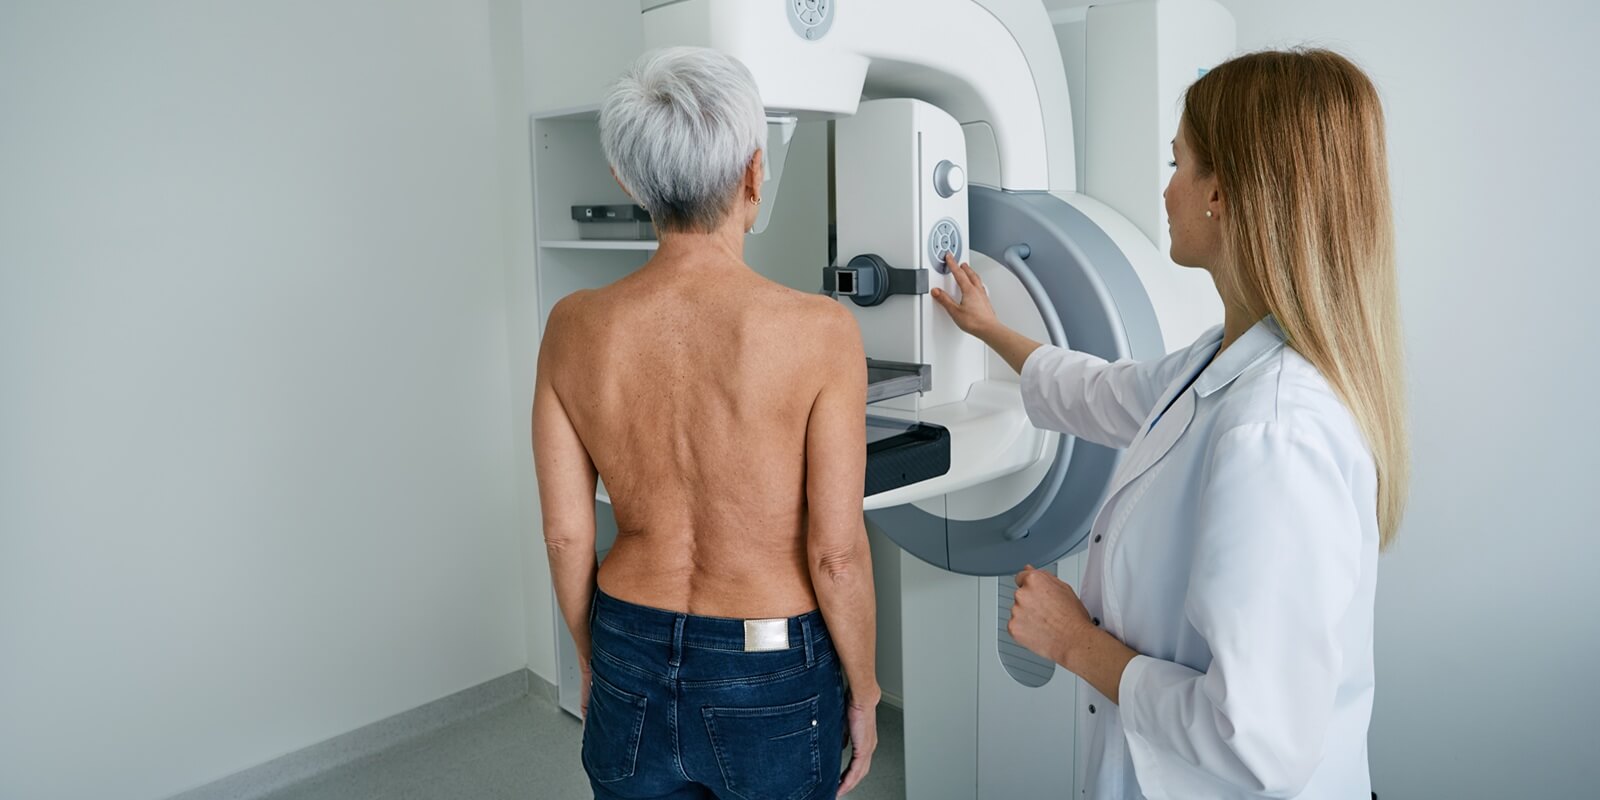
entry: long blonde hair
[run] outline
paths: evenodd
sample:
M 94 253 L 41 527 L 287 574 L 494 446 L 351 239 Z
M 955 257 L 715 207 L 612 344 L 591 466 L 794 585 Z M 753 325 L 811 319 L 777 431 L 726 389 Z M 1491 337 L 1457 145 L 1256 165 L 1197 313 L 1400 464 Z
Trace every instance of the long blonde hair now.
M 1386 549 L 1395 539 L 1407 498 L 1410 467 L 1403 378 L 1403 357 L 1395 271 L 1394 234 L 1387 168 L 1383 112 L 1376 88 L 1367 76 L 1345 57 L 1323 49 L 1256 52 L 1227 61 L 1204 75 L 1186 91 L 1182 123 L 1202 174 L 1215 176 L 1228 211 L 1223 224 L 1223 248 L 1231 258 L 1231 268 L 1217 270 L 1226 291 L 1253 316 L 1273 315 L 1293 348 L 1317 368 L 1346 403 L 1365 436 L 1377 468 L 1380 547 Z

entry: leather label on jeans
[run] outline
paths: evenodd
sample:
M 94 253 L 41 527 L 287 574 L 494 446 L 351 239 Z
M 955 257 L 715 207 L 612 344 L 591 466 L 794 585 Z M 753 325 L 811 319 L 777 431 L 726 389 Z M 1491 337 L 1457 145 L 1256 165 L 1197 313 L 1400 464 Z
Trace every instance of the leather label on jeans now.
M 786 650 L 789 646 L 788 620 L 784 618 L 772 619 L 744 620 L 744 652 L 762 652 Z

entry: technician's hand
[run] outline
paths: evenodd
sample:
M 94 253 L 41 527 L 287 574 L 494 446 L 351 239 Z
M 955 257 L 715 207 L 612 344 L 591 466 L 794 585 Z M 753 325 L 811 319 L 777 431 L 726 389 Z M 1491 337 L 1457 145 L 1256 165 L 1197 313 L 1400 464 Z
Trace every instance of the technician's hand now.
M 958 302 L 947 293 L 937 287 L 931 290 L 932 298 L 945 309 L 960 329 L 981 339 L 1000 325 L 985 288 L 975 271 L 967 264 L 957 264 L 952 253 L 946 253 L 946 265 L 961 291 L 962 300 Z
M 841 780 L 838 796 L 842 797 L 855 788 L 868 773 L 872 757 L 877 745 L 876 702 L 869 703 L 859 702 L 853 694 L 848 700 L 846 719 L 852 750 L 851 760 Z
M 1097 631 L 1084 605 L 1071 587 L 1053 574 L 1037 570 L 1030 565 L 1016 575 L 1017 591 L 1007 630 L 1017 642 L 1031 651 L 1064 666 L 1073 647 Z

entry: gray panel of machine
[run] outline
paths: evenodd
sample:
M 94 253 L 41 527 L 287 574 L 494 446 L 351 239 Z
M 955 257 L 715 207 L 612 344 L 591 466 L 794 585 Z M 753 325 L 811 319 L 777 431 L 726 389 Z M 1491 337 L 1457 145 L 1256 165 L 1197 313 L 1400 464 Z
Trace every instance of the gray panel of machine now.
M 1109 236 L 1077 209 L 1052 194 L 1040 192 L 1007 192 L 971 185 L 969 197 L 969 248 L 1002 262 L 1005 249 L 1023 243 L 1032 251 L 1027 263 L 1058 312 L 1067 342 L 1072 348 L 1111 360 L 1123 358 L 1150 359 L 1165 353 L 1155 312 L 1131 264 Z M 1014 507 L 989 519 L 951 521 L 908 504 L 867 513 L 903 549 L 940 568 L 969 575 L 1006 575 L 1032 563 L 1042 567 L 1081 548 L 1121 455 L 1119 451 L 1064 436 L 1055 458 L 1068 460 L 1058 488 L 1048 479 Z M 1024 530 L 1006 532 L 1031 517 L 1038 518 Z

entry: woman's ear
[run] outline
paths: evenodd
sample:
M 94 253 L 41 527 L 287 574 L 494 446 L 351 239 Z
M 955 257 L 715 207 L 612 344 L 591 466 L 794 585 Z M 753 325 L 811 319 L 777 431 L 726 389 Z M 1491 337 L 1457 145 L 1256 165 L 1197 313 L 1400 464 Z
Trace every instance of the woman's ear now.
M 758 148 L 752 156 L 746 170 L 744 182 L 745 200 L 756 200 L 760 199 L 761 186 L 764 180 L 764 150 Z

